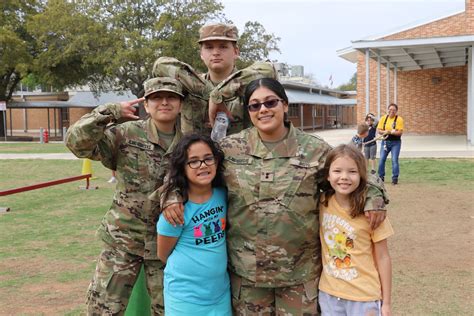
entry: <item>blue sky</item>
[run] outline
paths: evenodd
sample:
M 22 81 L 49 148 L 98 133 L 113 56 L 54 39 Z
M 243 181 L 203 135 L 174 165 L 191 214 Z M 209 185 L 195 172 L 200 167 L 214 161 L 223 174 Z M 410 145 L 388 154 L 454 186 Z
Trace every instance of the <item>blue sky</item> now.
M 459 11 L 464 9 L 465 0 L 367 0 L 363 1 L 335 0 L 221 0 L 226 15 L 241 31 L 246 21 L 259 21 L 269 33 L 273 33 L 281 39 L 279 43 L 281 54 L 276 53 L 271 55 L 271 59 L 287 63 L 291 65 L 303 65 L 306 74 L 312 74 L 317 81 L 324 85 L 329 84 L 329 78 L 332 74 L 334 86 L 347 82 L 356 70 L 356 65 L 349 62 L 337 56 L 336 50 L 351 46 L 351 41 L 360 39 L 373 35 L 382 34 L 409 24 L 442 16 Z

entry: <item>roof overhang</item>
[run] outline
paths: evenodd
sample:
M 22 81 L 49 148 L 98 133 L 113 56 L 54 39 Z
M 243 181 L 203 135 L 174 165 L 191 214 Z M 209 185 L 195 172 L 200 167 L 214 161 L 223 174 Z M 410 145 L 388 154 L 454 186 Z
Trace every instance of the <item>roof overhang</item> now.
M 288 97 L 290 104 L 298 104 L 331 105 L 354 106 L 358 103 L 356 99 L 342 99 L 338 98 L 328 95 L 316 93 L 311 93 L 308 91 L 304 91 L 287 88 L 284 89 Z
M 440 37 L 414 39 L 392 40 L 366 40 L 354 41 L 351 47 L 337 51 L 339 56 L 353 63 L 357 62 L 357 52 L 365 53 L 369 49 L 369 57 L 375 60 L 379 59 L 384 63 L 388 63 L 390 68 L 397 67 L 398 70 L 404 71 L 437 68 L 461 66 L 466 65 L 468 60 L 468 49 L 474 45 L 474 35 L 466 35 L 462 36 Z
M 7 102 L 7 108 L 94 108 L 101 104 L 112 103 L 117 103 L 126 100 L 132 100 L 137 98 L 129 91 L 109 91 L 96 94 L 90 91 L 77 91 L 72 93 L 68 101 L 44 100 L 34 100 L 39 98 L 43 98 L 52 95 L 47 93 L 22 93 L 17 95 L 21 97 L 22 95 L 31 97 L 31 100 L 22 101 L 14 100 Z
M 9 101 L 7 104 L 7 108 L 17 109 L 40 108 L 95 108 L 97 105 L 74 103 L 67 101 L 27 101 L 23 102 L 13 101 Z
M 357 104 L 357 99 L 345 98 L 345 96 L 354 95 L 355 91 L 341 91 L 322 87 L 311 84 L 282 80 L 281 82 L 287 94 L 290 104 L 331 105 L 336 105 L 353 106 Z
M 358 53 L 358 51 L 351 47 L 347 47 L 336 51 L 337 55 L 342 58 L 352 63 L 357 63 Z

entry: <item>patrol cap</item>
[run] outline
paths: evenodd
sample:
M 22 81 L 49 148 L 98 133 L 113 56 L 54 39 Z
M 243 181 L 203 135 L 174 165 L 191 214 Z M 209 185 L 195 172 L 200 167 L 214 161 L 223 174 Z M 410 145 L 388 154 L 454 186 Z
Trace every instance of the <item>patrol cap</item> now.
M 236 26 L 231 24 L 215 23 L 217 24 L 211 24 L 203 26 L 199 31 L 200 39 L 199 37 L 198 44 L 205 41 L 218 40 L 237 42 L 238 38 L 238 31 Z
M 174 93 L 184 98 L 183 91 L 181 83 L 176 80 L 171 78 L 161 77 L 155 77 L 157 78 L 152 78 L 145 81 L 144 86 L 145 92 L 144 97 L 146 98 L 151 94 L 156 92 L 165 91 Z

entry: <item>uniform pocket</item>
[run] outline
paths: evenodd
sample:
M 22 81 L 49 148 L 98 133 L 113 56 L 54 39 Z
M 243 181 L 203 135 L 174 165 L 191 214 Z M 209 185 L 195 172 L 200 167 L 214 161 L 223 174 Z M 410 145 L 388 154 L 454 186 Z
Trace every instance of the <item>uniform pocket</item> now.
M 226 166 L 225 177 L 226 183 L 229 190 L 229 196 L 231 199 L 234 194 L 239 200 L 243 198 L 246 205 L 256 204 L 258 195 L 253 193 L 259 190 L 258 185 L 258 180 L 260 177 L 260 172 L 253 163 L 253 158 L 249 157 L 225 157 L 225 168 Z
M 317 298 L 318 296 L 318 288 L 319 278 L 317 278 L 317 279 L 309 281 L 303 284 L 304 289 L 307 299 L 311 301 Z
M 104 249 L 101 254 L 98 261 L 95 273 L 87 294 L 87 303 L 90 310 L 102 311 L 106 311 L 107 313 L 116 314 L 125 309 L 125 303 L 128 298 L 128 295 L 125 284 L 121 280 L 122 278 L 119 271 L 117 273 L 115 264 L 112 258 L 114 254 L 114 250 L 110 249 Z
M 281 203 L 288 208 L 292 210 L 304 213 L 308 210 L 308 198 L 313 199 L 316 193 L 316 174 L 318 170 L 319 162 L 313 162 L 309 163 L 296 159 L 290 159 L 289 163 L 289 167 L 285 177 L 279 177 L 280 181 L 287 181 L 280 185 L 286 187 L 286 190 Z M 310 209 L 314 208 L 312 205 Z
M 231 290 L 233 299 L 239 300 L 240 299 L 240 295 L 242 284 L 242 278 L 239 276 L 233 273 L 230 273 Z
M 138 173 L 139 169 L 139 152 L 143 150 L 133 146 L 129 145 L 120 149 L 121 151 L 117 165 L 117 169 L 122 175 L 124 182 L 124 189 L 126 193 L 138 192 L 140 188 L 140 178 Z

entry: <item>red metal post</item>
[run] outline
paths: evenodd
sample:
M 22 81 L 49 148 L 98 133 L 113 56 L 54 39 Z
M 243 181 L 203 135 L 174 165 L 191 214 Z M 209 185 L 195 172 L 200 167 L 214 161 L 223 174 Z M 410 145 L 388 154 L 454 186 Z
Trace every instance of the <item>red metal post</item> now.
M 38 189 L 51 186 L 69 182 L 78 181 L 76 180 L 86 179 L 87 183 L 87 188 L 89 188 L 89 179 L 91 176 L 91 174 L 84 174 L 84 175 L 67 178 L 51 181 L 37 184 L 18 188 L 2 191 L 0 191 L 0 196 L 4 196 L 22 192 Z

